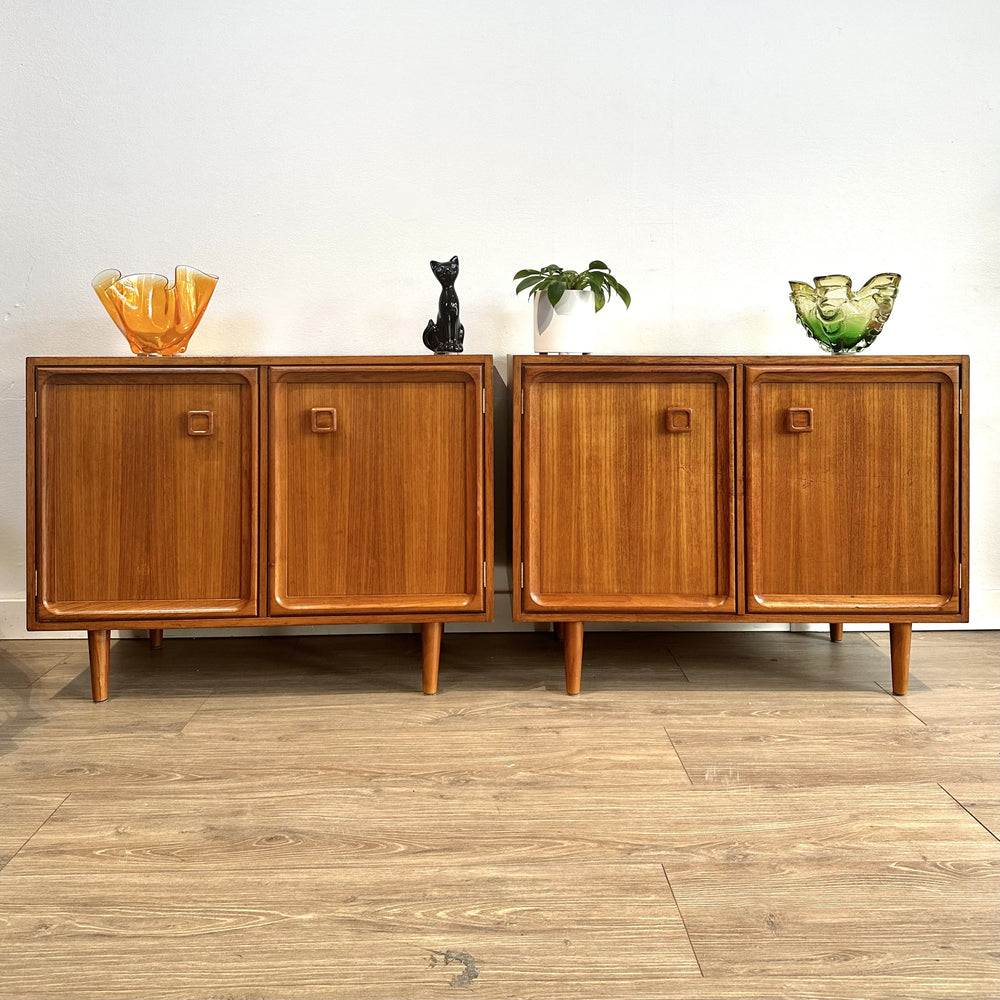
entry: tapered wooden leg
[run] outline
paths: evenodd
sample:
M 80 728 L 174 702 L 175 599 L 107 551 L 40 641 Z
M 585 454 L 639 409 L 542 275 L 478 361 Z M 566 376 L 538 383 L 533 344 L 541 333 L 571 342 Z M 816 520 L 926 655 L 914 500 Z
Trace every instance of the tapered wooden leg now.
M 563 641 L 566 684 L 567 695 L 579 695 L 581 686 L 584 623 L 580 621 L 563 622 L 564 630 Z
M 159 649 L 162 647 L 163 639 L 163 629 L 149 629 L 149 641 L 151 649 Z
M 553 625 L 555 636 L 561 643 L 565 637 L 565 622 L 554 622 Z
M 441 641 L 443 630 L 443 622 L 426 622 L 421 625 L 422 657 L 422 671 L 423 693 L 427 695 L 434 695 L 437 690 Z
M 892 684 L 892 690 L 894 695 L 905 695 L 908 688 L 908 682 L 912 627 L 908 622 L 898 624 L 890 624 L 890 645 Z
M 843 640 L 843 623 L 830 623 L 830 640 L 834 642 L 838 642 Z
M 88 632 L 88 645 L 93 697 L 93 702 L 102 702 L 108 700 L 109 683 L 110 630 L 93 630 Z

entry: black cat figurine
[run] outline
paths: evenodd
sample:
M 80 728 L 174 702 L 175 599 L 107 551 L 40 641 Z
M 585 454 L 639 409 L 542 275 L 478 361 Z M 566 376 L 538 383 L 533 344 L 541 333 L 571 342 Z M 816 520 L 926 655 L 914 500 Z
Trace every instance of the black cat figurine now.
M 425 346 L 436 354 L 455 353 L 463 353 L 464 328 L 459 321 L 459 301 L 454 286 L 459 271 L 459 261 L 456 255 L 447 262 L 430 261 L 431 270 L 443 287 L 440 295 L 437 321 L 429 320 L 422 337 Z

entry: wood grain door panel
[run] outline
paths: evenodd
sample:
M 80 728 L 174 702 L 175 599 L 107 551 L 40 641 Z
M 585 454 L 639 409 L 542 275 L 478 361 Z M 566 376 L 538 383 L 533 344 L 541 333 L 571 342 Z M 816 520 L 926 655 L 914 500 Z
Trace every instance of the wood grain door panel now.
M 116 618 L 251 616 L 256 614 L 257 518 L 257 374 L 255 369 L 185 369 L 174 372 L 81 368 L 37 371 L 36 489 L 37 585 L 36 612 L 39 620 Z
M 746 366 L 747 611 L 769 613 L 814 610 L 826 616 L 839 612 L 942 613 L 959 611 L 959 368 L 903 366 L 803 366 Z
M 632 367 L 597 365 L 524 367 L 522 518 L 524 577 L 522 603 L 525 611 L 634 613 L 735 611 L 734 523 L 733 368 Z
M 359 366 L 271 369 L 270 605 L 272 614 L 371 613 L 484 610 L 482 367 L 450 366 Z

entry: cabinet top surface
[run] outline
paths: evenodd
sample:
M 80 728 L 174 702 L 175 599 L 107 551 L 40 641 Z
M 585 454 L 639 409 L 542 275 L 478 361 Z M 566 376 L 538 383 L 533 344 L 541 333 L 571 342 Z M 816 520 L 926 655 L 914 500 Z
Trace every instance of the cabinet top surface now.
M 855 354 L 851 355 L 711 355 L 696 356 L 676 355 L 537 355 L 513 355 L 508 358 L 515 364 L 548 365 L 727 365 L 742 364 L 831 366 L 844 365 L 895 365 L 960 364 L 969 360 L 968 356 Z
M 426 355 L 384 356 L 380 355 L 348 356 L 205 356 L 139 357 L 135 356 L 67 357 L 42 356 L 25 358 L 28 367 L 67 367 L 71 366 L 102 367 L 142 367 L 171 368 L 224 366 L 228 367 L 359 365 L 492 365 L 494 359 L 489 355 Z
M 493 364 L 493 355 L 437 355 L 347 355 L 313 356 L 291 355 L 259 356 L 202 356 L 142 357 L 129 355 L 117 356 L 30 356 L 25 359 L 31 365 L 174 367 L 222 365 L 226 366 L 368 364 Z M 508 355 L 508 361 L 543 365 L 606 364 L 795 364 L 839 365 L 844 364 L 899 364 L 958 363 L 969 360 L 967 355 L 894 355 L 860 354 L 835 356 L 827 355 L 603 355 L 596 354 L 551 355 Z

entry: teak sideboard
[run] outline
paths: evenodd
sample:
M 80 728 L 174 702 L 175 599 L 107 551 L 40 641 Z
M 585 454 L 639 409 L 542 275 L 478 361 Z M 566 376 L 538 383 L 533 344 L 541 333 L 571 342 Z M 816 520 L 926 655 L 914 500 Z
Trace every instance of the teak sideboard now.
M 94 701 L 108 697 L 110 629 L 148 629 L 155 644 L 166 628 L 395 622 L 421 623 L 424 692 L 435 692 L 443 622 L 493 620 L 493 505 L 492 358 L 484 356 L 413 357 L 27 358 L 27 617 L 29 630 L 87 629 Z
M 563 638 L 567 693 L 579 693 L 585 621 L 830 622 L 832 639 L 840 639 L 844 622 L 890 623 L 892 692 L 906 693 L 912 622 L 968 622 L 968 357 L 658 357 L 528 356 L 513 358 L 514 621 L 554 621 Z

